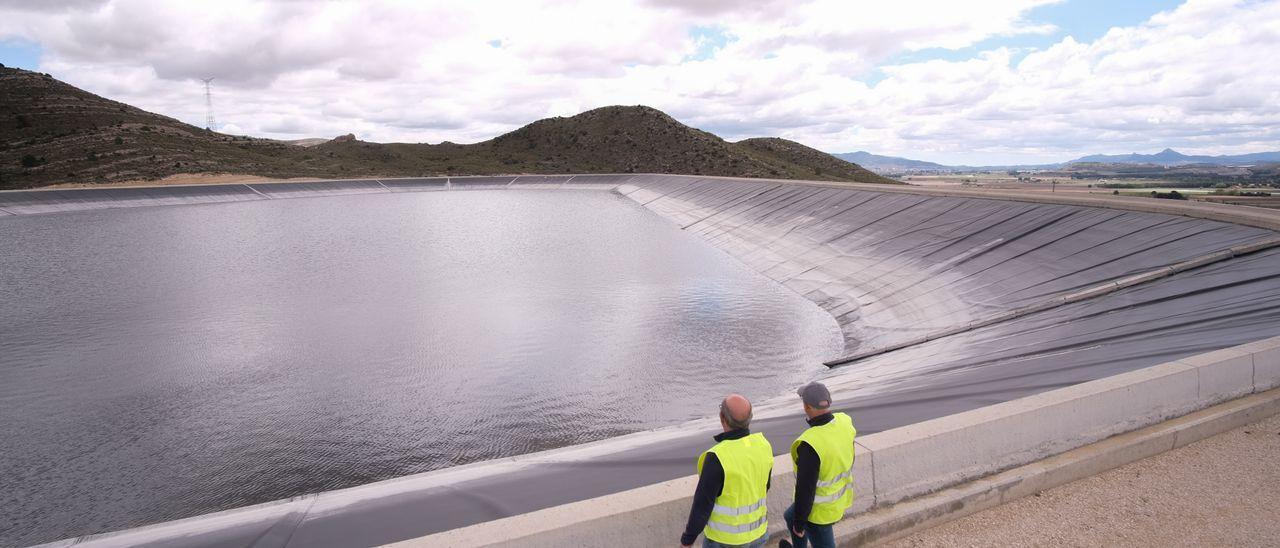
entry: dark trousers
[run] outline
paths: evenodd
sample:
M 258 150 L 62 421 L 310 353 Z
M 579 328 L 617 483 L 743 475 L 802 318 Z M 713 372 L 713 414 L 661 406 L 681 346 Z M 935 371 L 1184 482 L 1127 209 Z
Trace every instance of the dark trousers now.
M 832 525 L 817 525 L 805 522 L 803 526 L 804 537 L 796 537 L 795 532 L 794 504 L 784 512 L 784 517 L 793 548 L 804 548 L 811 545 L 815 548 L 836 548 Z

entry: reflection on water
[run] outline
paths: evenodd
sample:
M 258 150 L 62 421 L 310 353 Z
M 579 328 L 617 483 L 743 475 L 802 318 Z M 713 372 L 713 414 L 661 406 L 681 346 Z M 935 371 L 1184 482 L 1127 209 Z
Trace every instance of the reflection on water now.
M 602 192 L 493 191 L 382 195 L 104 211 L 0 219 L 0 476 L 0 544 L 25 544 L 144 524 L 472 462 L 579 443 L 713 414 L 719 397 L 731 389 L 764 399 L 825 370 L 819 362 L 840 352 L 841 336 L 833 320 L 819 309 L 622 197 Z

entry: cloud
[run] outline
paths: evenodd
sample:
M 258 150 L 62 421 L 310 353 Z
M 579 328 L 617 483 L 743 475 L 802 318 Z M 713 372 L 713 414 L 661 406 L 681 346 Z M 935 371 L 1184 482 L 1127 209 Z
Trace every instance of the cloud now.
M 1132 28 L 1115 28 L 1093 43 L 1080 43 L 1068 37 L 1015 63 L 1007 50 L 993 50 L 966 61 L 936 61 L 881 68 L 889 76 L 862 98 L 861 107 L 894 120 L 891 126 L 851 137 L 852 147 L 947 159 L 982 157 L 1063 159 L 1091 152 L 1151 151 L 1170 146 L 1207 154 L 1280 149 L 1276 103 L 1280 98 L 1280 77 L 1268 67 L 1279 50 L 1280 4 L 1248 2 L 1191 2 Z M 830 138 L 824 146 L 841 149 L 851 146 Z
M 29 0 L 0 0 L 0 10 L 13 11 L 19 11 L 42 12 L 46 13 L 73 10 L 93 9 L 105 4 L 109 0 L 43 0 L 35 3 Z
M 1279 147 L 1280 81 L 1271 66 L 1280 42 L 1280 2 L 1193 1 L 1133 27 L 1115 28 L 1093 42 L 1046 38 L 1038 49 L 1000 47 L 1002 38 L 1057 36 L 1055 26 L 1032 16 L 1041 0 L 999 0 L 977 3 L 900 0 L 891 3 L 666 1 L 610 2 L 429 3 L 408 1 L 322 2 L 109 0 L 31 3 L 0 0 L 0 39 L 17 38 L 41 44 L 41 70 L 97 93 L 201 125 L 204 118 L 202 78 L 213 76 L 216 117 L 246 133 L 290 138 L 355 133 L 373 141 L 475 142 L 541 118 L 612 104 L 646 104 L 731 139 L 775 134 L 831 151 L 858 150 L 956 160 L 1065 158 L 1081 153 L 1185 147 L 1199 152 L 1233 152 Z M 970 48 L 989 46 L 970 58 L 893 64 L 902 53 Z
M 775 14 L 785 11 L 790 4 L 784 0 L 762 0 L 754 2 L 743 2 L 736 0 L 650 0 L 644 3 L 654 7 L 663 8 L 689 16 L 704 18 L 710 18 L 728 15 L 749 16 L 758 16 L 764 14 Z

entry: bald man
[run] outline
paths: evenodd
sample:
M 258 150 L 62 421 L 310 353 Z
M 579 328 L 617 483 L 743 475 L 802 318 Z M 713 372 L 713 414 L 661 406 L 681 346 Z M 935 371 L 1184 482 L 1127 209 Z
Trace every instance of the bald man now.
M 683 547 L 692 546 L 700 531 L 705 535 L 703 546 L 709 548 L 729 546 L 761 547 L 767 539 L 766 496 L 769 488 L 773 458 L 772 448 L 762 434 L 751 434 L 749 430 L 752 413 L 751 403 L 741 395 L 731 394 L 721 402 L 719 416 L 723 432 L 714 438 L 717 444 L 699 456 L 697 463 L 699 478 L 686 528 L 680 542 Z

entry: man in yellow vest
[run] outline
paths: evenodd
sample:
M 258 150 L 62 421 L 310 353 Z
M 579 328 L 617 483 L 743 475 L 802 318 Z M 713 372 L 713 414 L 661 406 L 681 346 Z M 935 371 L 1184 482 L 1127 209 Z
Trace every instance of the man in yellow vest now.
M 815 548 L 835 548 L 832 525 L 841 519 L 854 499 L 852 471 L 856 430 L 847 414 L 830 412 L 831 396 L 826 386 L 818 382 L 812 382 L 800 388 L 798 394 L 801 398 L 809 427 L 791 446 L 790 453 L 796 468 L 795 500 L 792 506 L 785 511 L 784 516 L 791 540 L 781 540 L 780 548 L 803 548 L 809 543 Z
M 734 546 L 758 548 L 767 540 L 766 497 L 769 486 L 773 461 L 773 450 L 762 434 L 751 434 L 749 429 L 752 413 L 751 403 L 741 395 L 731 394 L 721 402 L 719 415 L 723 433 L 715 436 L 716 444 L 698 457 L 697 464 L 699 478 L 687 524 L 680 542 L 683 547 L 691 547 L 700 532 L 705 535 L 703 546 L 707 548 Z

